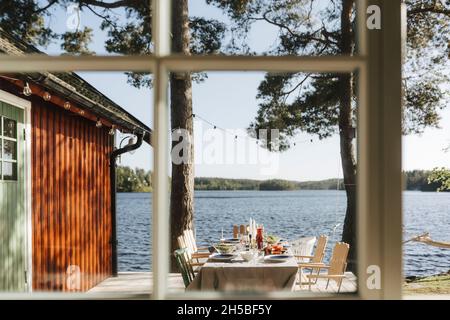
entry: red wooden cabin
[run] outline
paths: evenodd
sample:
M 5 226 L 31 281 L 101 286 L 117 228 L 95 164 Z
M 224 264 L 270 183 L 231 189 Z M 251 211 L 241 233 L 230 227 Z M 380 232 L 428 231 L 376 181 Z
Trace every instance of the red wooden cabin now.
M 114 153 L 114 132 L 118 130 L 129 133 L 138 133 L 138 142 L 134 148 L 138 147 L 143 138 L 149 144 L 152 130 L 105 96 L 74 73 L 55 73 L 41 72 L 30 74 L 0 74 L 1 155 L 0 194 L 0 263 L 0 291 L 54 290 L 59 291 L 85 291 L 117 272 L 117 255 L 115 243 L 115 166 Z M 0 52 L 8 54 L 19 54 L 23 52 L 38 52 L 34 48 L 3 33 L 0 28 Z

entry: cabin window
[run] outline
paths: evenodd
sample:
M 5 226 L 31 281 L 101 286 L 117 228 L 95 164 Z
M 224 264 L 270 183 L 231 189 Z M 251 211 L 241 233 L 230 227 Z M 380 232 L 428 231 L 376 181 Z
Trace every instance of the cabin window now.
M 2 117 L 1 121 L 1 176 L 2 180 L 11 181 L 17 181 L 17 121 L 4 117 Z

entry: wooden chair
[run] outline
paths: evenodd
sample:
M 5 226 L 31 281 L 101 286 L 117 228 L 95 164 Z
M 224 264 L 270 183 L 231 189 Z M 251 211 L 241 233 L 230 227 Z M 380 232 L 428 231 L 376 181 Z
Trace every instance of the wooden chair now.
M 316 266 L 319 270 L 323 269 L 327 269 L 327 274 L 322 274 L 320 273 L 307 275 L 309 288 L 311 291 L 312 279 L 327 279 L 326 289 L 328 289 L 329 281 L 334 280 L 338 287 L 337 291 L 339 294 L 342 282 L 345 277 L 345 272 L 347 265 L 347 258 L 349 250 L 349 246 L 347 243 L 339 242 L 335 245 L 329 265 L 317 264 Z M 305 265 L 310 268 L 311 263 Z M 306 266 L 299 265 L 300 269 L 301 268 Z
M 178 268 L 182 276 L 185 287 L 187 288 L 192 281 L 194 280 L 195 276 L 195 274 L 191 264 L 188 256 L 188 252 L 187 248 L 182 248 L 175 251 L 174 254 Z
M 327 246 L 328 237 L 324 235 L 322 235 L 318 238 L 316 248 L 313 256 L 305 255 L 293 255 L 298 259 L 307 259 L 310 261 L 306 262 L 300 262 L 303 264 L 309 264 L 307 263 L 315 264 L 322 263 L 325 254 L 326 244 Z
M 194 268 L 195 267 L 200 267 L 204 265 L 205 261 L 200 261 L 200 259 L 204 259 L 209 257 L 210 253 L 195 253 L 192 248 L 187 242 L 184 236 L 185 235 L 180 235 L 177 239 L 178 245 L 180 249 L 186 249 L 186 250 L 190 265 Z M 195 269 L 194 271 L 196 272 L 199 270 Z M 195 260 L 196 262 L 192 261 Z
M 321 271 L 317 266 L 318 264 L 323 265 L 323 259 L 325 255 L 325 251 L 328 240 L 328 236 L 322 235 L 318 239 L 315 251 L 313 256 L 307 255 L 293 255 L 299 260 L 300 282 L 300 287 L 302 284 L 302 272 L 304 268 L 312 270 L 310 272 L 311 276 L 315 271 L 317 274 Z M 301 261 L 306 259 L 308 262 Z
M 203 257 L 207 257 L 210 255 L 208 247 L 198 247 L 196 241 L 193 230 L 191 229 L 185 229 L 183 233 L 184 237 L 187 247 L 191 250 L 192 254 L 195 254 Z
M 306 258 L 298 258 L 298 262 L 309 262 L 311 259 L 314 247 L 316 243 L 317 239 L 316 237 L 306 237 L 291 241 L 290 242 L 290 247 L 291 253 L 295 256 L 299 257 L 303 256 Z

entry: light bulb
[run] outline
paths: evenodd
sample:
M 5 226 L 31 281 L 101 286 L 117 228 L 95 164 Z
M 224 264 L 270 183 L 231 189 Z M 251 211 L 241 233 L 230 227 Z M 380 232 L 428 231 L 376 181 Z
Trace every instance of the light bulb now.
M 115 133 L 115 125 L 112 125 L 111 129 L 109 131 L 109 135 L 114 135 Z
M 85 111 L 81 109 L 80 108 L 79 113 L 80 115 L 84 115 L 85 113 Z
M 72 107 L 71 106 L 70 102 L 66 101 L 64 104 L 64 108 L 67 110 L 68 110 Z
M 45 92 L 43 95 L 43 99 L 46 101 L 50 101 L 51 99 L 51 94 L 49 92 Z
M 98 117 L 97 119 L 96 126 L 97 128 L 101 128 L 103 124 L 102 123 Z
M 23 94 L 28 97 L 29 96 L 33 95 L 32 94 L 32 91 L 30 87 L 29 86 L 28 82 L 27 81 L 23 89 Z

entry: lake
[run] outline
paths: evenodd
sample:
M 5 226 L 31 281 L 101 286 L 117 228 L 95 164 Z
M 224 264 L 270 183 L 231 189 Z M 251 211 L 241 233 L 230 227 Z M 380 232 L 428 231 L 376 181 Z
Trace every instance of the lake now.
M 198 244 L 210 244 L 220 239 L 222 227 L 226 236 L 231 236 L 233 224 L 246 224 L 250 217 L 263 224 L 266 232 L 278 235 L 289 240 L 293 240 L 301 237 L 325 234 L 330 236 L 326 260 L 329 257 L 332 243 L 340 240 L 345 212 L 346 192 L 322 190 L 317 191 L 303 190 L 299 191 L 195 191 L 195 223 Z M 119 267 L 119 271 L 151 271 L 151 194 L 141 193 L 119 193 L 117 198 Z M 430 193 L 406 191 L 404 195 L 404 238 L 407 239 L 424 232 L 430 232 L 435 241 L 450 241 L 450 193 Z M 404 248 L 404 267 L 405 275 L 430 275 L 448 271 L 450 267 L 450 250 L 437 248 L 417 243 L 407 243 Z

